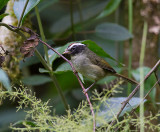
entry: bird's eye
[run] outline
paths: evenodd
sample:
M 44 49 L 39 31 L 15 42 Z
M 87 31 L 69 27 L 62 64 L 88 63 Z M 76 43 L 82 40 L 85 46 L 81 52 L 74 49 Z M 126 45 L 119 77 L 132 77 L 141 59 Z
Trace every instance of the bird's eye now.
M 76 48 L 77 47 L 72 47 L 72 51 L 74 51 Z

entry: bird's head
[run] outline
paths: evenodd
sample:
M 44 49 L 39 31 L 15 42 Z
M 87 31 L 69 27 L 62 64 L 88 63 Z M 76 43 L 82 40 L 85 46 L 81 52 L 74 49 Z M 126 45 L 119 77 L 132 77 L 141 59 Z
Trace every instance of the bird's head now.
M 66 50 L 65 50 L 63 54 L 67 54 L 73 56 L 83 52 L 87 46 L 81 43 L 74 43 L 70 44 Z

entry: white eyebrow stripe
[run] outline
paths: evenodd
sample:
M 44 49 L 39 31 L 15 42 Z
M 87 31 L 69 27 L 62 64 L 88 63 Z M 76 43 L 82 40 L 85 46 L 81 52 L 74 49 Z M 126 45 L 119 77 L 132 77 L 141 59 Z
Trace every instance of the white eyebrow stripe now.
M 77 45 L 85 45 L 81 43 L 74 43 L 69 47 L 67 48 L 70 49 L 74 46 Z

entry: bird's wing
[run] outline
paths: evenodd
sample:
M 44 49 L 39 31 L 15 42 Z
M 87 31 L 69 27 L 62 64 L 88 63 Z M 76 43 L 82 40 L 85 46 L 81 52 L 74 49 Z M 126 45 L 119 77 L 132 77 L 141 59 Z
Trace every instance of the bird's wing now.
M 116 73 L 116 72 L 105 60 L 97 55 L 93 52 L 91 51 L 89 55 L 88 53 L 88 57 L 94 65 L 98 65 L 99 66 L 103 69 L 108 72 Z

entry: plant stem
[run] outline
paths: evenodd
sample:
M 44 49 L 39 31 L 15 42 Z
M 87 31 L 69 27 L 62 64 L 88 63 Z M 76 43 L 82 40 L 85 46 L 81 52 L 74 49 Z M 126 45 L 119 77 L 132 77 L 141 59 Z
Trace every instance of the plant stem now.
M 73 2 L 74 1 L 70 0 L 70 19 L 71 23 L 72 35 L 73 40 L 76 40 L 75 35 L 74 25 L 73 14 Z
M 14 32 L 16 32 L 17 29 L 13 28 L 11 28 L 13 27 L 5 23 L 1 22 L 0 21 L 0 26 L 4 26 L 10 30 Z
M 39 59 L 41 60 L 41 62 L 47 70 L 51 71 L 50 72 L 49 74 L 59 94 L 66 110 L 70 109 L 69 108 L 67 102 L 60 86 L 53 72 L 52 68 L 50 64 L 48 54 L 47 47 L 46 45 L 42 45 L 44 46 L 45 55 L 47 59 L 47 64 L 46 62 L 43 58 L 39 53 L 39 51 L 38 53 L 36 49 L 36 53 L 38 57 L 39 55 Z M 38 8 L 36 5 L 35 10 L 36 14 L 39 27 L 40 33 L 41 36 L 43 41 L 45 42 L 46 41 L 43 28 L 42 23 L 40 17 L 39 10 L 38 12 Z
M 73 64 L 71 62 L 58 52 L 45 42 L 39 39 L 40 42 L 44 44 L 49 48 L 51 49 L 60 56 L 66 61 L 69 63 L 72 69 L 72 70 L 76 76 L 84 92 L 86 90 L 83 85 L 83 84 L 80 79 L 78 75 L 78 74 L 73 66 Z M 85 95 L 90 106 L 90 108 L 93 118 L 93 132 L 97 131 L 96 130 L 96 123 L 95 116 L 92 104 L 89 97 L 87 93 L 85 93 Z M 39 50 L 35 50 L 35 52 L 37 56 L 40 60 L 41 62 L 48 71 L 50 71 L 50 74 L 52 74 L 52 72 L 50 68 L 47 64 L 46 62 L 38 51 Z M 2 23 L 0 21 L 0 26 L 4 26 L 7 27 L 7 28 L 12 30 L 12 31 L 17 33 L 20 34 L 19 32 L 18 32 L 20 28 L 17 30 L 14 29 L 18 29 L 16 27 Z M 65 107 L 68 107 L 67 103 L 65 103 L 65 99 L 64 96 L 62 96 L 60 97 L 63 98 L 62 100 L 64 99 L 63 103 L 65 104 Z M 23 34 L 22 36 L 24 39 L 25 41 L 26 39 L 26 38 Z M 61 92 L 61 89 L 57 90 L 59 91 L 63 94 L 62 95 L 64 94 Z M 52 79 L 54 79 L 54 76 L 52 76 Z M 57 82 L 56 86 L 58 84 Z M 22 28 L 21 30 L 23 31 Z
M 36 48 L 35 53 L 36 55 L 42 64 L 45 68 L 46 69 L 50 71 L 52 71 L 51 67 L 49 66 L 48 65 L 46 62 L 37 49 Z
M 132 23 L 133 19 L 133 11 L 132 0 L 128 0 L 129 16 L 128 15 L 129 21 L 129 32 L 132 33 L 132 29 L 133 25 Z M 129 57 L 128 72 L 128 77 L 131 78 L 132 63 L 132 39 L 130 39 L 129 42 Z M 132 84 L 128 83 L 128 96 L 130 94 L 131 90 L 131 85 Z
M 35 8 L 35 10 L 36 14 L 39 27 L 40 33 L 42 40 L 46 42 L 46 39 L 44 34 L 44 30 L 43 29 L 41 20 L 40 16 L 37 5 Z M 50 65 L 48 54 L 47 48 L 44 44 L 44 47 L 45 55 L 47 59 L 47 63 Z
M 120 56 L 119 58 L 120 52 L 120 45 L 118 41 L 115 41 L 116 53 L 116 60 L 119 60 Z M 119 21 L 119 7 L 118 7 L 115 13 L 115 21 L 118 25 Z
M 140 82 L 136 87 L 130 94 L 124 102 L 122 102 L 122 106 L 120 110 L 117 115 L 117 119 L 118 119 L 123 110 L 129 101 L 137 92 L 140 88 L 141 84 L 145 82 L 151 75 L 154 71 L 155 72 L 160 65 L 160 58 L 154 66 L 144 78 L 143 81 Z M 113 125 L 116 121 L 117 120 L 113 120 L 110 124 L 111 125 Z
M 53 72 L 50 72 L 49 74 L 58 92 L 60 96 L 66 110 L 69 110 L 69 107 L 65 97 L 61 88 L 56 77 L 55 76 Z
M 58 92 L 60 96 L 66 110 L 70 109 L 69 108 L 67 102 L 63 93 L 59 84 L 58 83 L 57 79 L 56 79 L 55 75 L 54 75 L 51 67 L 47 65 L 46 61 L 45 61 L 38 51 L 39 50 L 35 50 L 36 56 L 38 57 L 45 68 L 46 69 L 51 72 L 49 74 Z
M 146 98 L 156 86 L 159 82 L 160 80 L 160 79 L 158 80 L 157 81 L 154 85 L 148 92 L 144 97 L 142 101 L 141 99 L 141 102 L 131 111 L 131 115 L 134 111 L 135 113 L 135 110 L 139 107 L 141 103 L 143 103 Z
M 144 22 L 144 25 L 143 34 L 141 47 L 140 58 L 140 62 L 139 62 L 141 70 L 140 68 L 140 82 L 142 82 L 140 88 L 140 99 L 143 99 L 144 97 L 144 81 L 143 83 L 144 77 L 144 73 L 143 66 L 144 60 L 145 50 L 146 44 L 147 30 L 147 24 L 148 23 Z M 144 103 L 143 101 L 140 105 L 140 131 L 143 132 L 144 132 Z
M 76 76 L 78 80 L 80 85 L 81 85 L 81 87 L 83 90 L 84 92 L 86 90 L 84 86 L 83 87 L 83 83 L 82 83 L 80 78 L 79 78 L 78 74 L 73 66 L 73 64 L 71 62 L 58 52 L 49 45 L 41 40 L 39 39 L 40 42 L 44 44 L 49 48 L 59 55 L 60 56 L 67 62 L 69 63 L 71 67 L 73 72 Z M 96 128 L 96 123 L 95 116 L 92 104 L 91 103 L 90 99 L 87 93 L 85 93 L 85 95 L 90 106 L 90 108 L 93 118 L 93 131 L 95 132 Z
M 62 92 L 62 90 L 61 90 L 57 80 L 56 80 L 54 75 L 52 74 L 51 78 L 53 79 L 51 80 L 55 80 L 52 82 L 54 82 L 58 92 L 59 92 L 59 94 L 63 102 L 65 109 L 67 109 L 68 111 L 69 108 L 66 100 Z M 20 29 L 16 30 L 18 29 L 14 27 L 7 24 L 3 23 L 0 22 L 0 26 L 4 26 L 10 30 L 17 33 L 17 34 L 21 35 L 21 36 L 25 41 L 27 39 L 25 35 L 21 32 L 18 30 Z M 52 72 L 52 67 L 51 69 L 50 65 L 48 65 L 37 49 L 36 48 L 35 53 L 36 55 L 42 64 L 45 68 L 46 69 L 51 72 Z
M 22 13 L 20 17 L 20 19 L 17 26 L 19 29 L 23 16 L 25 11 L 28 4 L 29 0 L 26 0 L 26 2 L 23 9 Z

